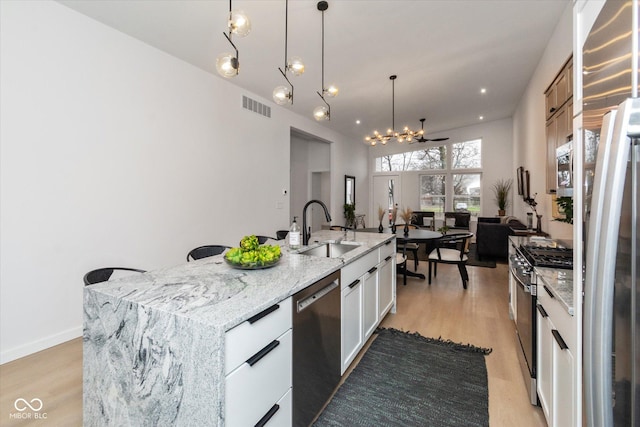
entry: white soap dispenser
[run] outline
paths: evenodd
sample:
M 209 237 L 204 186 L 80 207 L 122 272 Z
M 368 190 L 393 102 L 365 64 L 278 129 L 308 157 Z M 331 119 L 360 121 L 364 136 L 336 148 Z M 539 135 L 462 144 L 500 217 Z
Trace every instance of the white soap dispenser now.
M 290 228 L 288 235 L 289 249 L 300 249 L 300 228 L 296 221 L 297 216 L 294 216 L 293 222 Z

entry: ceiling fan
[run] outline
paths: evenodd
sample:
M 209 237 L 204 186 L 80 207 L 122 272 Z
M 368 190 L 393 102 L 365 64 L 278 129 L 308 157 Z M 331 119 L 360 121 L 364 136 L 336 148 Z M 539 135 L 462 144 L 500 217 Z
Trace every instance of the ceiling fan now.
M 449 139 L 448 137 L 440 138 L 436 138 L 432 139 L 424 138 L 424 123 L 426 119 L 422 118 L 420 119 L 422 132 L 421 133 L 420 138 L 416 139 L 416 142 L 423 143 L 423 142 L 434 141 L 434 142 L 439 141 L 444 141 Z

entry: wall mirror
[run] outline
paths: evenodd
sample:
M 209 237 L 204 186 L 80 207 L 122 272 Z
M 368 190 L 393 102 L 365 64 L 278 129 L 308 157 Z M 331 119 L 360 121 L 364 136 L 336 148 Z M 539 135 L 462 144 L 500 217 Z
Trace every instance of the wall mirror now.
M 345 175 L 345 202 L 343 203 L 353 205 L 355 204 L 355 177 L 353 176 Z

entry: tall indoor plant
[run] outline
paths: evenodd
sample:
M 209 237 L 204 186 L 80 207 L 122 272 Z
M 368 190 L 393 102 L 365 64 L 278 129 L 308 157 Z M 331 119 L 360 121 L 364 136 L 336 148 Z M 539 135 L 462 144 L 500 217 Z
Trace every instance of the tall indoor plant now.
M 506 216 L 506 209 L 509 205 L 509 195 L 512 185 L 512 179 L 499 179 L 493 186 L 494 196 L 499 209 L 498 216 Z

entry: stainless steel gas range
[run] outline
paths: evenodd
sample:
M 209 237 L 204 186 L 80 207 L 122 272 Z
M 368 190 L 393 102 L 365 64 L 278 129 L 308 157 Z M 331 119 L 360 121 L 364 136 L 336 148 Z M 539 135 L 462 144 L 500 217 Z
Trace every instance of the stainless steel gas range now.
M 511 237 L 509 255 L 510 281 L 510 310 L 516 326 L 516 334 L 520 349 L 518 356 L 529 395 L 531 404 L 538 405 L 538 400 L 536 388 L 537 340 L 536 308 L 537 304 L 537 278 L 534 267 L 546 267 L 566 269 L 572 269 L 573 254 L 572 249 L 553 240 L 522 237 Z

